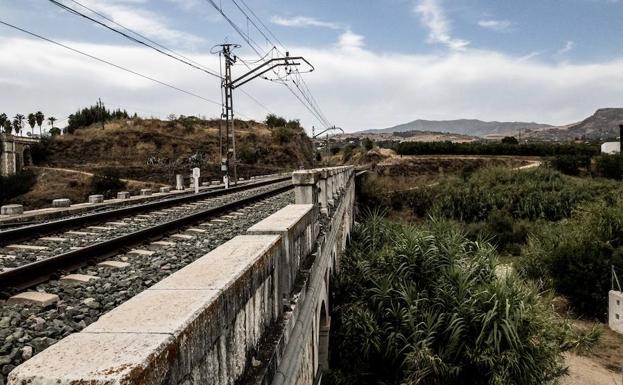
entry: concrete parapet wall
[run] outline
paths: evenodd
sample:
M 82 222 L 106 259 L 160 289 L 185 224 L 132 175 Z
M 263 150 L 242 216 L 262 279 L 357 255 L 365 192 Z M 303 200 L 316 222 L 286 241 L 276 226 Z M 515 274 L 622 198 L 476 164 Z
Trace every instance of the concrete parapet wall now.
M 231 385 L 235 384 L 312 385 L 322 369 L 327 367 L 327 352 L 330 321 L 329 308 L 331 275 L 339 266 L 339 259 L 351 229 L 354 200 L 354 173 L 351 166 L 296 173 L 305 174 L 292 177 L 298 190 L 297 203 L 284 208 L 251 227 L 246 235 L 236 237 L 106 314 L 81 332 L 69 336 L 16 368 L 9 376 L 9 385 Z M 322 193 L 331 195 L 332 204 L 326 196 L 322 204 L 318 197 Z
M 71 335 L 18 367 L 9 375 L 9 385 L 130 384 L 233 384 L 242 374 L 253 358 L 258 342 L 268 327 L 276 320 L 279 310 L 277 295 L 278 272 L 275 268 L 283 250 L 280 237 L 271 235 L 244 235 L 233 239 L 108 313 L 80 333 Z

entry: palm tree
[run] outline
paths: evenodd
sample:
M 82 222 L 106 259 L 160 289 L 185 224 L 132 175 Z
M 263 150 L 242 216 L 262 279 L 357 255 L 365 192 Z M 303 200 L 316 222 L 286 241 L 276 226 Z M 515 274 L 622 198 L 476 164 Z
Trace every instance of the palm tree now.
M 47 118 L 48 124 L 52 128 L 54 128 L 54 122 L 58 119 L 52 116 L 51 116 Z
M 52 116 L 51 116 L 47 118 L 48 124 L 48 125 L 52 127 L 49 130 L 49 134 L 53 136 L 59 135 L 61 134 L 61 130 L 57 128 L 54 127 L 54 122 L 58 119 Z
M 11 134 L 12 129 L 12 125 L 10 120 L 8 119 L 5 120 L 1 128 L 3 128 L 4 132 L 7 134 Z
M 38 125 L 40 133 L 40 137 L 42 135 L 42 131 L 41 127 L 45 119 L 45 115 L 40 111 L 37 111 L 35 115 L 37 125 Z
M 0 128 L 3 128 L 5 123 L 8 119 L 7 115 L 5 113 L 1 113 L 3 114 L 0 114 Z
M 16 114 L 14 118 L 13 125 L 13 127 L 17 135 L 18 133 L 18 136 L 21 132 L 23 127 L 23 122 L 25 118 L 25 116 L 21 114 Z
M 27 118 L 29 126 L 31 127 L 31 134 L 35 133 L 34 132 L 34 127 L 36 123 L 36 117 L 34 113 L 29 113 Z

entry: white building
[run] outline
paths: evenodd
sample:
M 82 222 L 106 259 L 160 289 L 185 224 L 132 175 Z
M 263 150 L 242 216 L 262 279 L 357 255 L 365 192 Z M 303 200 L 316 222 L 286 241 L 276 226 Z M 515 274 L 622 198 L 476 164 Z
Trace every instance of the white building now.
M 609 304 L 608 321 L 610 329 L 619 333 L 623 333 L 623 294 L 619 291 L 615 291 L 613 290 L 609 292 Z
M 606 142 L 601 145 L 601 153 L 604 154 L 619 154 L 620 152 L 620 142 Z

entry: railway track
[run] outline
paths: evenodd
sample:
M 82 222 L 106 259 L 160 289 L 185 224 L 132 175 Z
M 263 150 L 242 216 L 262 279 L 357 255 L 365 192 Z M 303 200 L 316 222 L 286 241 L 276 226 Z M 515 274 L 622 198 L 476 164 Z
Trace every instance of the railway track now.
M 154 202 L 71 218 L 22 227 L 0 232 L 0 264 L 0 291 L 4 297 L 47 280 L 62 271 L 72 271 L 87 264 L 103 260 L 138 244 L 163 238 L 168 234 L 200 222 L 220 216 L 291 189 L 290 178 L 282 178 L 228 190 L 226 196 L 222 190 Z
M 98 319 L 102 314 L 114 308 L 228 240 L 244 232 L 252 225 L 294 201 L 290 183 L 266 187 L 251 193 L 239 192 L 244 195 L 216 207 L 208 208 L 184 217 L 153 225 L 156 229 L 131 235 L 126 234 L 118 240 L 106 239 L 108 246 L 99 245 L 81 260 L 69 261 L 62 270 L 52 259 L 45 263 L 51 266 L 49 271 L 35 269 L 41 263 L 17 268 L 18 273 L 4 272 L 0 277 L 19 276 L 23 271 L 34 276 L 15 283 L 36 291 L 58 296 L 58 301 L 46 307 L 18 303 L 12 304 L 0 298 L 0 384 L 6 380 L 6 375 L 16 366 L 68 335 L 79 331 Z M 60 279 L 70 271 L 83 277 L 92 277 L 84 282 L 68 282 Z M 42 282 L 32 287 L 33 278 Z

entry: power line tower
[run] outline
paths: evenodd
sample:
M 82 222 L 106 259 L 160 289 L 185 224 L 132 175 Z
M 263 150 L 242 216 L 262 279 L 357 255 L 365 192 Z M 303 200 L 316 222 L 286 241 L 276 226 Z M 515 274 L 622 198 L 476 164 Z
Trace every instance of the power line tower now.
M 238 179 L 237 172 L 236 149 L 234 122 L 233 97 L 233 90 L 270 71 L 274 71 L 279 67 L 285 67 L 285 72 L 286 76 L 290 75 L 292 71 L 289 67 L 300 66 L 302 61 L 310 67 L 309 73 L 315 69 L 304 57 L 290 57 L 287 51 L 285 57 L 272 58 L 253 68 L 244 74 L 234 79 L 232 75 L 232 68 L 239 58 L 231 53 L 235 49 L 241 46 L 237 44 L 226 43 L 216 46 L 218 50 L 212 50 L 212 52 L 223 56 L 225 70 L 221 84 L 222 90 L 223 104 L 222 117 L 225 121 L 225 130 L 221 125 L 220 132 L 220 148 L 221 170 L 226 187 L 228 186 L 230 178 L 230 170 L 233 171 L 234 184 Z

